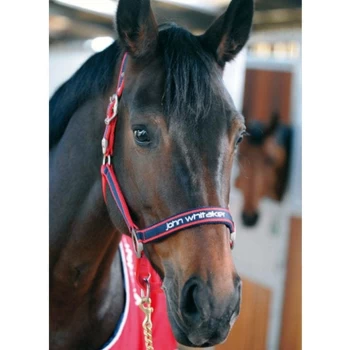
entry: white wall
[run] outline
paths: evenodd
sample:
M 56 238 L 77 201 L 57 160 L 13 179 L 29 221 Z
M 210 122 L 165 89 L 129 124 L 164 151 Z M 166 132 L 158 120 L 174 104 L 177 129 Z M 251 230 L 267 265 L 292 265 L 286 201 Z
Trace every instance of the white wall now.
M 235 60 L 227 64 L 226 64 L 224 72 L 224 82 L 226 87 L 233 99 L 235 105 L 238 111 L 242 111 L 243 104 L 245 76 L 246 65 L 247 51 L 245 48 L 239 54 Z
M 94 53 L 92 49 L 88 46 L 83 44 L 83 42 L 78 42 L 76 43 L 53 45 L 50 46 L 49 55 L 49 92 L 51 97 L 57 88 L 74 74 L 77 69 Z
M 291 115 L 293 131 L 292 160 L 289 185 L 285 197 L 281 203 L 265 198 L 260 202 L 260 217 L 256 227 L 250 228 L 243 226 L 241 219 L 243 200 L 241 192 L 233 187 L 230 200 L 230 208 L 237 227 L 237 240 L 233 255 L 238 272 L 243 276 L 270 289 L 272 293 L 272 301 L 270 310 L 268 335 L 266 347 L 267 350 L 277 350 L 279 346 L 279 340 L 283 307 L 285 279 L 286 274 L 288 246 L 289 242 L 290 218 L 294 216 L 301 216 L 301 92 L 301 57 L 296 60 L 273 60 L 259 59 L 246 55 L 246 66 L 250 68 L 289 71 L 293 73 L 291 104 Z M 239 172 L 239 166 L 236 162 L 232 172 L 232 184 Z M 301 42 L 300 31 L 297 33 L 293 32 L 292 38 Z

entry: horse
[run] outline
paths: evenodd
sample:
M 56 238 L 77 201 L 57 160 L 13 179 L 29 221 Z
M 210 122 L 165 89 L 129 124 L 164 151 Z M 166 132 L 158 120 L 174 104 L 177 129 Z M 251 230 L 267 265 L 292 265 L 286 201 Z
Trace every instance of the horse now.
M 196 36 L 176 24 L 157 25 L 149 0 L 119 0 L 116 16 L 117 40 L 104 50 L 90 57 L 75 74 L 57 90 L 50 100 L 49 155 L 50 196 L 49 201 L 49 271 L 50 349 L 100 349 L 110 337 L 122 315 L 126 297 L 123 282 L 123 268 L 118 248 L 124 236 L 133 237 L 135 253 L 147 259 L 160 278 L 166 298 L 168 319 L 177 342 L 186 346 L 207 347 L 224 341 L 240 311 L 241 283 L 232 259 L 232 225 L 228 210 L 231 168 L 237 148 L 245 133 L 244 118 L 236 108 L 222 80 L 225 64 L 236 57 L 248 40 L 253 18 L 253 0 L 232 0 L 227 9 L 203 34 Z M 136 232 L 136 228 L 158 227 L 162 223 L 167 234 L 147 243 L 144 238 L 145 231 Z M 101 154 L 101 138 L 112 123 L 115 127 L 113 139 L 103 137 Z M 182 225 L 181 220 L 200 220 L 194 225 Z M 114 173 L 114 186 L 107 182 Z M 174 215 L 185 211 L 187 217 Z M 117 85 L 122 94 L 114 94 Z
M 242 191 L 244 200 L 243 208 L 241 217 L 244 225 L 251 228 L 257 224 L 259 217 L 259 203 L 261 199 L 266 196 L 276 201 L 281 201 L 286 191 L 290 164 L 290 155 L 292 136 L 292 130 L 290 126 L 281 122 L 281 118 L 279 112 L 273 112 L 267 124 L 255 119 L 247 121 L 247 132 L 248 136 L 242 144 L 239 151 L 240 172 L 234 185 Z

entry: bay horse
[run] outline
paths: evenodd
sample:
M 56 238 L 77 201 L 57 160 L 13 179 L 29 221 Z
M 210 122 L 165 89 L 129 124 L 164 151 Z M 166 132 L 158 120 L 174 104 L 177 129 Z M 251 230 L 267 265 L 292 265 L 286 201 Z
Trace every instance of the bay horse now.
M 103 51 L 94 55 L 65 83 L 59 88 L 50 100 L 50 128 L 49 132 L 50 154 L 50 249 L 50 293 L 50 349 L 100 349 L 110 337 L 122 315 L 126 297 L 123 282 L 123 268 L 118 248 L 124 234 L 133 236 L 136 253 L 146 257 L 161 279 L 166 298 L 168 316 L 174 336 L 178 342 L 187 346 L 206 347 L 223 342 L 239 312 L 241 295 L 241 282 L 234 266 L 230 247 L 232 227 L 228 209 L 231 169 L 235 152 L 245 133 L 244 118 L 236 109 L 222 79 L 225 63 L 233 60 L 248 40 L 253 18 L 253 0 L 233 0 L 224 14 L 202 35 L 195 36 L 175 24 L 157 25 L 149 0 L 120 0 L 116 17 L 116 25 L 119 39 Z M 136 228 L 159 228 L 162 222 L 173 233 L 146 243 L 144 230 L 136 232 Z M 113 138 L 103 138 L 103 161 L 101 178 L 101 138 L 112 123 L 115 129 Z M 190 218 L 173 215 L 184 212 L 199 220 L 196 225 L 182 226 L 179 221 Z M 123 92 L 109 100 L 117 89 Z M 219 214 L 220 219 L 208 218 Z M 195 216 L 205 215 L 206 219 Z
M 257 225 L 259 217 L 259 206 L 260 200 L 265 196 L 277 201 L 281 201 L 285 193 L 287 184 L 291 157 L 290 155 L 292 138 L 292 130 L 290 126 L 283 123 L 278 112 L 271 113 L 268 123 L 264 123 L 256 119 L 248 120 L 247 125 L 247 132 L 248 136 L 241 145 L 238 157 L 240 165 L 240 173 L 236 180 L 236 187 L 242 191 L 244 203 L 242 213 L 242 221 L 245 226 L 250 227 Z

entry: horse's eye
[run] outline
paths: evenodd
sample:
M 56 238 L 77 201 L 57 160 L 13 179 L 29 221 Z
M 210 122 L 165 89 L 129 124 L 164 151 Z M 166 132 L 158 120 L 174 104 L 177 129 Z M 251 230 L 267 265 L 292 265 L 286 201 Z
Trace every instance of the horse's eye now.
M 243 140 L 243 136 L 240 136 L 236 142 L 236 145 L 240 144 Z
M 150 142 L 151 141 L 148 133 L 147 130 L 143 129 L 136 129 L 133 131 L 136 143 L 142 146 L 148 145 Z
M 236 146 L 237 146 L 242 142 L 244 137 L 247 133 L 245 132 L 243 132 L 239 137 L 236 142 Z

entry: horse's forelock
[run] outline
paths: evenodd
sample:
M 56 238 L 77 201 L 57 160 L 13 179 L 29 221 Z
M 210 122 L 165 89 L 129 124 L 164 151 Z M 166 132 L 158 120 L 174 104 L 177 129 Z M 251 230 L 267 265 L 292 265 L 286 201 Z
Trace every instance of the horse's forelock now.
M 214 59 L 209 53 L 204 50 L 198 38 L 182 28 L 171 24 L 167 24 L 160 27 L 159 40 L 160 48 L 164 57 L 165 79 L 165 85 L 163 99 L 163 103 L 164 113 L 167 118 L 173 118 L 194 125 L 208 117 L 213 105 L 223 104 L 223 95 L 214 90 L 218 86 L 214 82 L 216 75 L 218 74 Z

